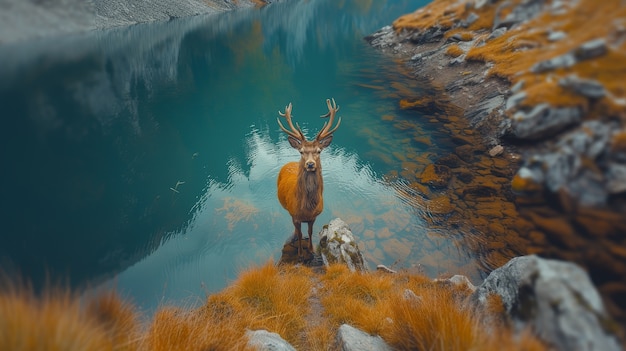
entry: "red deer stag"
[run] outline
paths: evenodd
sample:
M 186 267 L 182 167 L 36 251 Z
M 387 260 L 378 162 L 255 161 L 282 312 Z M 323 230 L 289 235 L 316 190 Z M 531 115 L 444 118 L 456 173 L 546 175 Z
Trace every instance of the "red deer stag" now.
M 308 246 L 309 252 L 313 253 L 312 235 L 313 225 L 316 218 L 323 210 L 323 183 L 320 156 L 321 151 L 330 145 L 334 133 L 341 123 L 341 116 L 335 127 L 331 129 L 336 113 L 339 109 L 334 100 L 326 99 L 329 112 L 321 117 L 329 119 L 318 133 L 313 141 L 307 141 L 299 125 L 294 126 L 291 115 L 292 107 L 291 103 L 286 107 L 284 113 L 279 111 L 279 115 L 286 118 L 290 130 L 286 129 L 277 117 L 278 125 L 288 136 L 288 140 L 291 146 L 300 152 L 301 157 L 299 162 L 291 162 L 284 165 L 279 173 L 277 182 L 278 198 L 281 204 L 290 213 L 295 230 L 295 234 L 298 240 L 298 258 L 303 260 L 302 237 L 301 224 L 304 222 L 308 224 Z

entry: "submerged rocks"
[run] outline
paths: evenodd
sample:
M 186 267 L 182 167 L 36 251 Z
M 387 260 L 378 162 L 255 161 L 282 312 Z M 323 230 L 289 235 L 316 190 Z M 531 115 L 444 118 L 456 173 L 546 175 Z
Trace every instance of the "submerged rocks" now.
M 561 261 L 545 259 L 532 255 L 512 259 L 504 266 L 493 271 L 477 289 L 471 297 L 480 305 L 486 305 L 490 293 L 500 296 L 505 309 L 517 329 L 521 330 L 528 326 L 540 337 L 559 350 L 621 350 L 611 330 L 607 330 L 610 320 L 599 295 L 588 276 L 581 268 L 574 264 Z

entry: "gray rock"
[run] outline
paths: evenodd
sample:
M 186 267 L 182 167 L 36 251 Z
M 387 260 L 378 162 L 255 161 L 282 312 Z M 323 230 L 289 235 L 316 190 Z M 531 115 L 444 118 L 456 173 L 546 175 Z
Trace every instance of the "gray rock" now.
M 521 91 L 517 93 L 516 93 L 508 98 L 506 103 L 506 107 L 505 107 L 507 111 L 518 106 L 527 96 L 527 94 L 525 91 Z
M 351 271 L 365 271 L 366 267 L 364 258 L 357 245 L 356 240 L 349 227 L 346 223 L 339 218 L 334 219 L 320 231 L 320 251 L 324 262 L 327 266 L 332 263 L 343 263 L 347 265 Z
M 551 31 L 548 36 L 548 40 L 552 42 L 559 41 L 564 39 L 568 36 L 567 35 L 565 32 L 561 31 Z
M 524 86 L 525 85 L 525 81 L 523 80 L 521 80 L 519 81 L 511 87 L 510 91 L 512 94 L 516 94 L 519 93 Z
M 501 36 L 507 32 L 507 28 L 506 27 L 502 27 L 497 29 L 491 32 L 492 33 L 488 36 L 487 40 L 491 40 L 497 38 Z
M 582 123 L 580 127 L 562 136 L 561 140 L 556 143 L 556 147 L 560 149 L 566 147 L 572 148 L 574 152 L 581 154 L 591 159 L 595 159 L 604 152 L 605 152 L 609 145 L 613 130 L 617 129 L 619 127 L 614 123 L 606 123 L 594 120 Z
M 583 79 L 574 74 L 571 74 L 559 80 L 559 85 L 567 89 L 571 90 L 580 95 L 590 98 L 601 98 L 606 95 L 606 91 L 604 87 L 601 83 L 596 80 L 588 79 Z
M 570 181 L 561 188 L 568 194 L 571 199 L 575 199 L 578 204 L 587 207 L 600 207 L 607 204 L 608 194 L 606 183 L 602 174 L 593 169 L 587 168 L 582 168 L 579 173 L 570 175 Z
M 556 134 L 573 125 L 579 123 L 582 119 L 582 111 L 577 107 L 571 107 L 555 108 L 546 103 L 535 106 L 530 112 L 519 111 L 513 116 L 512 125 L 512 131 L 515 137 L 522 139 L 539 139 Z
M 393 30 L 392 26 L 385 26 L 377 31 L 365 37 L 365 40 L 372 46 L 376 48 L 383 49 L 391 47 L 396 45 L 395 41 L 396 39 L 396 34 Z
M 556 152 L 549 153 L 537 158 L 542 161 L 542 164 L 545 170 L 545 182 L 547 186 L 551 191 L 556 192 L 567 184 L 580 169 L 582 165 L 581 157 L 570 148 L 568 146 L 560 149 Z
M 475 292 L 476 288 L 466 276 L 458 274 L 446 279 L 435 279 L 436 282 L 442 282 L 452 284 L 452 285 L 461 287 L 463 286 Z
M 602 327 L 610 320 L 601 299 L 585 271 L 575 264 L 561 261 L 544 259 L 532 255 L 514 258 L 502 267 L 493 271 L 472 295 L 472 300 L 478 304 L 484 306 L 490 294 L 496 294 L 500 296 L 506 310 L 510 315 L 518 331 L 530 326 L 539 337 L 551 344 L 558 350 L 604 350 L 609 351 L 621 349 L 615 336 Z
M 247 346 L 255 349 L 261 351 L 296 351 L 295 348 L 282 338 L 279 334 L 266 331 L 267 330 L 254 330 L 256 331 L 247 330 L 245 335 L 248 339 Z
M 480 103 L 466 110 L 464 117 L 473 125 L 479 124 L 495 110 L 500 108 L 504 105 L 505 101 L 504 95 L 497 95 L 490 98 L 486 99 Z
M 477 21 L 480 17 L 475 12 L 471 12 L 463 22 L 462 20 L 461 26 L 465 27 L 469 27 L 469 26 Z
M 584 43 L 573 52 L 574 56 L 579 60 L 584 60 L 604 55 L 607 51 L 606 41 L 603 37 L 598 39 L 595 39 Z
M 501 18 L 502 9 L 510 7 L 511 3 L 505 0 L 496 10 L 496 15 L 493 27 L 494 30 L 502 27 L 510 28 L 519 23 L 524 22 L 537 16 L 541 11 L 545 0 L 531 0 L 527 1 L 523 1 L 503 18 Z
M 541 73 L 552 70 L 563 68 L 567 68 L 573 66 L 576 62 L 575 56 L 571 53 L 566 53 L 566 54 L 552 58 L 547 60 L 541 61 L 537 63 L 531 67 L 531 71 L 535 73 Z
M 441 27 L 436 25 L 427 29 L 424 31 L 417 31 L 411 35 L 408 39 L 413 43 L 417 45 L 421 45 L 423 44 L 439 42 L 444 37 L 445 31 Z
M 343 351 L 389 351 L 393 350 L 389 345 L 385 343 L 383 339 L 378 336 L 372 336 L 344 323 L 339 329 L 336 338 L 336 342 L 339 349 Z
M 608 192 L 612 194 L 616 194 L 626 192 L 626 165 L 618 163 L 610 163 L 606 174 L 607 178 L 607 188 Z
M 382 264 L 378 264 L 376 268 L 379 272 L 380 271 L 387 273 L 394 274 L 398 272 Z

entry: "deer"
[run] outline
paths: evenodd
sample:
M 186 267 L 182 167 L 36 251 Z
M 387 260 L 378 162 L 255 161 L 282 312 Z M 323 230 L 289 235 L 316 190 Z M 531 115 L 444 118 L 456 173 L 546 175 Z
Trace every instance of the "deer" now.
M 298 241 L 298 260 L 304 260 L 302 241 L 302 223 L 308 223 L 308 251 L 313 253 L 312 233 L 314 223 L 317 217 L 323 210 L 323 188 L 322 167 L 320 157 L 321 151 L 330 145 L 334 134 L 341 122 L 341 117 L 339 117 L 337 124 L 332 128 L 336 113 L 339 109 L 334 99 L 326 99 L 328 113 L 319 117 L 328 119 L 312 141 L 307 140 L 299 125 L 292 122 L 292 104 L 287 105 L 284 112 L 278 111 L 279 115 L 285 118 L 290 129 L 285 128 L 277 116 L 277 121 L 281 130 L 286 133 L 289 144 L 295 149 L 299 151 L 301 156 L 299 162 L 288 162 L 280 170 L 277 181 L 277 194 L 280 204 L 290 213 L 295 230 L 294 234 Z

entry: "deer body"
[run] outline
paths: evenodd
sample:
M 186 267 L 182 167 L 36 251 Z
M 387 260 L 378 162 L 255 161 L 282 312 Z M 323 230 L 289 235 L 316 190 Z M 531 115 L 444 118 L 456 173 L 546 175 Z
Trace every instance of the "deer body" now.
M 291 103 L 287 106 L 284 113 L 279 112 L 280 115 L 286 118 L 291 130 L 287 130 L 278 119 L 278 124 L 283 131 L 288 134 L 288 140 L 291 146 L 299 151 L 301 155 L 300 161 L 287 163 L 280 170 L 277 181 L 277 194 L 280 203 L 291 215 L 298 243 L 298 256 L 302 259 L 302 235 L 301 226 L 303 222 L 308 224 L 308 250 L 313 253 L 312 235 L 313 227 L 316 218 L 323 210 L 323 182 L 320 155 L 322 150 L 330 145 L 332 138 L 332 133 L 338 128 L 341 118 L 334 128 L 330 130 L 335 114 L 339 110 L 334 101 L 327 100 L 329 112 L 321 117 L 330 117 L 329 121 L 323 127 L 314 140 L 310 141 L 306 140 L 299 126 L 294 126 L 291 120 Z

